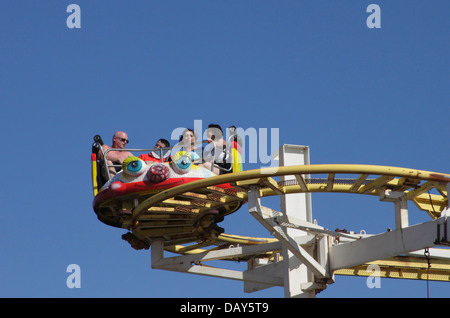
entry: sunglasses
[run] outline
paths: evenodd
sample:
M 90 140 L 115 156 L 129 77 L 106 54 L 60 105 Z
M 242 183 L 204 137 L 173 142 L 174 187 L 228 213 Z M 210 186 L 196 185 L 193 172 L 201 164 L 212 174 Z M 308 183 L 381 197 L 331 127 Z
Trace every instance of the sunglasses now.
M 115 137 L 121 141 L 126 143 L 127 145 L 129 142 L 130 141 L 124 138 L 117 137 Z

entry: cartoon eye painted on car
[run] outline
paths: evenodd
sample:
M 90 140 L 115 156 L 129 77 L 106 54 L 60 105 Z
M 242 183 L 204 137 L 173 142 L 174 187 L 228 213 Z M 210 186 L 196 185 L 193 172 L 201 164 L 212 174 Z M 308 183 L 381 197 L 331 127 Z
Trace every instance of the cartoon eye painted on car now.
M 146 166 L 145 162 L 138 158 L 133 156 L 131 156 L 124 160 L 124 161 L 122 165 L 123 171 L 126 174 L 130 176 L 136 177 L 142 174 L 146 171 Z
M 175 172 L 179 174 L 185 174 L 190 171 L 190 170 L 192 166 L 192 162 L 191 158 L 187 152 L 181 151 L 182 152 L 178 152 L 173 156 L 172 163 L 172 167 Z

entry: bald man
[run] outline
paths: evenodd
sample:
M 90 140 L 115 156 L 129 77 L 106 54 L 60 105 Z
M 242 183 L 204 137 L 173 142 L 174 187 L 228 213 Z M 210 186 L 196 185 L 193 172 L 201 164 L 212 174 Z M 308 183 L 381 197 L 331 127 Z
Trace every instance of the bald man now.
M 126 133 L 122 131 L 118 131 L 113 135 L 112 142 L 112 146 L 110 147 L 106 145 L 107 144 L 102 145 L 103 153 L 112 148 L 115 149 L 124 149 L 126 145 L 129 141 L 128 142 L 128 137 Z M 121 151 L 113 150 L 106 153 L 107 165 L 117 164 L 121 165 L 126 158 L 133 155 L 130 151 Z M 111 178 L 121 169 L 119 168 L 109 167 L 109 172 Z M 109 179 L 106 168 L 102 170 L 103 175 L 108 179 Z M 103 161 L 103 155 L 101 151 L 99 151 L 98 156 L 102 163 Z

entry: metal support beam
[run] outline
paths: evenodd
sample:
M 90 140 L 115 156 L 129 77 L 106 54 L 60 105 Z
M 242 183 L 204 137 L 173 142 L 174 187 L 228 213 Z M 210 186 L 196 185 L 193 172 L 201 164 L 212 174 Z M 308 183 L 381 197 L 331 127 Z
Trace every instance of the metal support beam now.
M 444 216 L 435 220 L 395 230 L 381 234 L 375 235 L 351 242 L 330 247 L 330 266 L 332 271 L 339 269 L 346 268 L 377 260 L 381 260 L 438 245 L 445 245 L 446 239 L 444 233 L 450 233 L 449 224 Z
M 300 260 L 320 279 L 329 277 L 327 270 L 320 265 L 304 248 L 297 243 L 295 239 L 287 235 L 285 231 L 274 221 L 274 217 L 271 209 L 260 205 L 260 200 L 258 196 L 258 188 L 254 187 L 250 187 L 252 188 L 249 192 L 249 212 L 274 236 Z
M 403 192 L 399 191 L 385 190 L 380 192 L 380 200 L 383 201 L 393 202 L 395 209 L 395 221 L 396 229 L 404 228 L 409 226 L 408 210 L 407 203 L 407 195 Z
M 268 275 L 259 271 L 255 271 L 251 270 L 241 271 L 204 266 L 203 262 L 221 259 L 229 259 L 236 258 L 248 255 L 252 255 L 281 249 L 281 245 L 279 242 L 269 243 L 262 245 L 247 246 L 235 247 L 221 250 L 213 251 L 191 255 L 187 255 L 164 258 L 164 244 L 162 240 L 154 240 L 151 245 L 151 267 L 155 269 L 159 269 L 216 277 L 225 278 L 235 280 L 245 281 L 272 286 L 283 286 L 283 280 L 281 277 Z
M 266 275 L 278 277 L 281 279 L 281 286 L 283 285 L 282 281 L 283 273 L 283 269 L 284 265 L 282 261 L 279 260 L 279 257 L 275 257 L 278 259 L 273 262 L 269 262 L 264 265 L 260 263 L 261 259 L 252 259 L 248 261 L 248 271 L 259 275 L 268 276 Z M 244 281 L 244 292 L 250 293 L 253 292 L 269 288 L 275 286 L 271 284 L 253 282 L 249 281 Z

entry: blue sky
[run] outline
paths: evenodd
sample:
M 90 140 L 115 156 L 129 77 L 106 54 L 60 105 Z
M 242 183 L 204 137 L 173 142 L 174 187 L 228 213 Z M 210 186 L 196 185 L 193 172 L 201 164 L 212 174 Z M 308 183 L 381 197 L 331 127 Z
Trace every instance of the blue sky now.
M 100 134 L 108 144 L 115 130 L 124 130 L 129 134 L 130 148 L 152 147 L 159 137 L 169 138 L 175 127 L 193 127 L 195 120 L 201 120 L 205 126 L 210 122 L 247 128 L 279 128 L 279 144 L 298 144 L 311 146 L 311 163 L 345 163 L 389 165 L 449 173 L 448 156 L 450 85 L 449 1 L 445 0 L 301 1 L 147 1 L 87 0 L 63 1 L 0 0 L 0 125 L 4 163 L 1 201 L 3 229 L 0 233 L 0 297 L 283 297 L 283 289 L 278 287 L 251 294 L 244 293 L 241 282 L 150 269 L 150 251 L 135 251 L 120 237 L 126 231 L 106 226 L 97 220 L 91 206 L 93 198 L 90 177 L 90 153 L 93 135 Z M 332 229 L 337 227 L 379 233 L 394 225 L 393 207 L 374 198 L 348 195 L 313 194 L 313 216 L 323 226 Z M 317 297 L 426 297 L 426 282 L 382 279 L 380 289 L 367 289 L 365 278 L 336 276 L 336 281 Z M 221 224 L 228 234 L 268 236 L 267 231 L 242 208 Z M 73 2 L 81 7 L 81 29 L 68 29 L 66 7 Z M 368 29 L 366 7 L 373 2 L 381 7 L 381 29 Z M 66 285 L 68 264 L 78 264 L 81 269 L 81 289 L 69 289 Z M 430 297 L 444 297 L 450 294 L 450 284 L 430 282 Z M 411 206 L 411 220 L 419 222 L 429 220 Z

